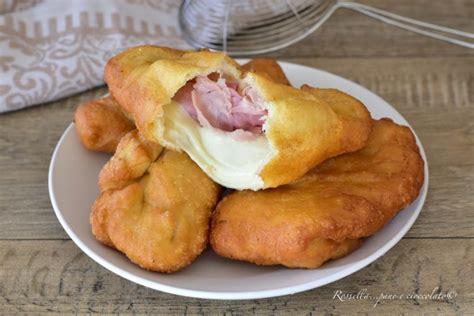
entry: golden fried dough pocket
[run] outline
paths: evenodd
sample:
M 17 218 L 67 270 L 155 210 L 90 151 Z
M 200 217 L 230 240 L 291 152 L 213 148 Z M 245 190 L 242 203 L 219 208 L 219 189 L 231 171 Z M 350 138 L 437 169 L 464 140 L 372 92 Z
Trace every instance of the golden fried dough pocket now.
M 424 180 L 424 164 L 419 152 L 415 139 L 409 128 L 398 125 L 387 119 L 374 121 L 366 147 L 356 152 L 342 155 L 328 160 L 294 182 L 280 187 L 256 192 L 248 191 L 234 192 L 223 199 L 218 205 L 212 221 L 210 242 L 215 252 L 222 256 L 263 265 L 281 264 L 289 267 L 316 268 L 327 260 L 345 255 L 360 246 L 360 239 L 374 234 L 393 218 L 399 211 L 410 204 L 417 197 Z
M 201 169 L 216 182 L 230 188 L 256 190 L 273 187 L 288 183 L 301 177 L 309 170 L 328 158 L 362 148 L 366 141 L 371 122 L 369 113 L 361 102 L 348 102 L 345 107 L 350 107 L 340 112 L 340 106 L 330 104 L 334 99 L 325 100 L 309 89 L 298 89 L 282 83 L 284 74 L 273 66 L 276 76 L 260 71 L 243 71 L 235 61 L 223 53 L 206 51 L 190 52 L 165 50 L 169 56 L 164 56 L 162 47 L 144 46 L 129 49 L 113 58 L 106 65 L 105 78 L 111 93 L 126 110 L 131 113 L 140 132 L 149 140 L 157 141 L 167 148 L 186 152 Z M 348 120 L 346 113 L 354 114 Z
M 103 243 L 122 252 L 133 262 L 146 269 L 168 273 L 177 271 L 189 265 L 205 248 L 208 242 L 209 224 L 211 213 L 217 203 L 221 188 L 207 177 L 186 154 L 162 149 L 160 145 L 153 143 L 146 143 L 135 130 L 125 136 L 120 143 L 114 156 L 104 167 L 100 174 L 101 193 L 93 205 L 90 219 L 94 236 Z
M 117 102 L 110 96 L 83 103 L 77 109 L 75 113 L 75 127 L 82 144 L 89 150 L 103 152 L 114 153 L 121 138 L 130 131 L 135 129 L 135 125 L 131 119 L 125 114 Z

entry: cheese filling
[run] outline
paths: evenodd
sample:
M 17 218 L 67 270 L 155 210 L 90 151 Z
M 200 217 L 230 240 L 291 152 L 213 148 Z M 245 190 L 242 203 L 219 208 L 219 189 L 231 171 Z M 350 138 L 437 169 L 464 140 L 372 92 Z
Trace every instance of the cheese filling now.
M 263 181 L 259 174 L 263 167 L 273 156 L 274 152 L 264 133 L 256 134 L 252 137 L 243 138 L 235 136 L 242 130 L 224 131 L 211 126 L 202 126 L 191 117 L 180 103 L 173 101 L 164 106 L 164 141 L 170 143 L 186 152 L 214 181 L 226 187 L 236 189 L 251 189 L 256 190 L 261 189 L 264 185 Z

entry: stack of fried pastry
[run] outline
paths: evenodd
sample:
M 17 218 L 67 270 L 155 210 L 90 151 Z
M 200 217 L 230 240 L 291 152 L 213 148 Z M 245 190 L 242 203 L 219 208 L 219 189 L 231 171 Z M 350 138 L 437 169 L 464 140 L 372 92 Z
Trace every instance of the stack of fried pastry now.
M 223 53 L 205 51 L 189 52 L 154 46 L 140 46 L 128 50 L 112 58 L 106 66 L 105 77 L 111 95 L 80 105 L 75 114 L 76 129 L 83 145 L 93 151 L 114 153 L 99 175 L 100 195 L 92 207 L 90 219 L 93 233 L 97 240 L 124 253 L 131 261 L 146 269 L 170 273 L 186 267 L 209 245 L 220 256 L 262 265 L 282 265 L 294 268 L 317 268 L 328 260 L 345 256 L 360 246 L 364 238 L 374 234 L 417 197 L 424 179 L 423 164 L 414 136 L 408 127 L 401 126 L 388 119 L 373 120 L 364 105 L 353 97 L 335 89 L 319 89 L 304 85 L 300 89 L 292 87 L 279 65 L 273 59 L 255 59 L 241 66 Z M 223 197 L 222 193 L 226 187 L 230 192 Z

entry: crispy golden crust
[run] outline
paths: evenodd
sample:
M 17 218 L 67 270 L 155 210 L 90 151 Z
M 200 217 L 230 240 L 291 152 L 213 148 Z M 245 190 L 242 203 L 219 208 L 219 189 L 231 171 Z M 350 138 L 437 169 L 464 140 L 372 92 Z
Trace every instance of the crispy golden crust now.
M 244 74 L 248 72 L 253 72 L 259 74 L 268 79 L 278 83 L 286 85 L 290 85 L 290 83 L 282 69 L 276 60 L 271 58 L 256 58 L 243 65 L 242 66 L 242 71 Z
M 330 106 L 333 111 L 337 113 L 341 123 L 339 132 L 341 136 L 338 138 L 340 142 L 339 146 L 346 152 L 351 152 L 362 147 L 366 142 L 372 126 L 372 120 L 369 112 L 365 106 L 357 99 L 343 92 L 336 89 L 323 89 L 315 88 L 305 85 L 301 88 L 311 93 L 317 97 L 325 101 Z M 334 156 L 338 154 L 330 154 Z
M 262 264 L 280 264 L 292 267 L 314 268 L 320 266 L 325 260 L 348 253 L 357 247 L 358 239 L 372 235 L 385 225 L 399 211 L 411 203 L 417 196 L 422 185 L 424 177 L 423 163 L 414 137 L 409 128 L 398 125 L 387 119 L 374 122 L 366 147 L 361 150 L 330 159 L 312 170 L 306 175 L 295 182 L 278 188 L 255 192 L 245 191 L 232 193 L 220 202 L 213 217 L 210 242 L 214 250 L 222 256 Z
M 75 113 L 75 125 L 77 132 L 82 144 L 87 148 L 94 151 L 113 153 L 122 137 L 127 133 L 135 128 L 133 121 L 126 116 L 116 101 L 110 96 L 80 104 Z
M 217 202 L 221 188 L 210 180 L 185 154 L 166 150 L 159 155 L 160 148 L 154 148 L 149 144 L 139 144 L 143 141 L 135 131 L 129 134 L 120 142 L 115 155 L 101 174 L 101 182 L 105 176 L 109 185 L 104 188 L 102 183 L 102 192 L 93 205 L 90 219 L 94 236 L 101 242 L 122 252 L 133 262 L 146 269 L 170 273 L 186 267 L 205 249 L 208 241 L 209 222 L 211 213 Z M 114 180 L 118 182 L 111 185 Z
M 270 80 L 267 75 L 256 72 L 248 72 L 244 79 L 258 89 L 265 99 L 269 114 L 265 125 L 267 138 L 275 151 L 275 155 L 263 168 L 259 175 L 264 181 L 263 187 L 274 187 L 288 183 L 304 175 L 307 171 L 328 158 L 362 148 L 365 143 L 371 123 L 369 115 L 360 102 L 347 102 L 347 107 L 356 107 L 357 109 L 343 110 L 354 114 L 349 120 L 337 110 L 341 108 L 337 105 L 331 105 L 310 89 L 298 89 Z M 111 59 L 106 66 L 106 80 L 111 92 L 123 106 L 133 114 L 137 127 L 144 136 L 158 141 L 168 148 L 179 150 L 175 144 L 167 143 L 164 139 L 163 106 L 169 103 L 177 90 L 190 80 L 199 75 L 205 75 L 222 70 L 229 78 L 242 79 L 241 69 L 234 60 L 221 53 L 204 51 L 194 52 L 183 52 L 179 57 L 159 58 L 140 47 L 130 49 Z M 148 62 L 136 65 L 137 55 Z M 328 101 L 337 101 L 339 98 L 329 98 Z M 159 49 L 149 47 L 148 50 Z M 116 78 L 121 78 L 117 83 Z
M 330 183 L 341 192 L 351 195 L 362 196 L 383 211 L 383 222 L 386 223 L 402 209 L 409 205 L 417 197 L 424 180 L 424 163 L 420 155 L 414 135 L 408 127 L 398 125 L 388 118 L 376 121 L 365 148 L 356 153 L 343 155 L 330 160 L 310 171 L 306 176 L 314 181 Z
M 99 176 L 99 188 L 103 191 L 122 188 L 129 184 L 138 178 L 144 175 L 151 163 L 155 161 L 163 149 L 158 143 L 146 141 L 137 130 L 134 130 L 125 135 L 118 145 L 116 153 L 101 170 Z
M 134 113 L 134 109 L 135 101 L 132 93 L 124 91 L 133 90 L 135 79 L 141 76 L 154 61 L 161 59 L 171 59 L 178 58 L 185 52 L 180 50 L 164 47 L 160 47 L 149 45 L 145 45 L 128 49 L 109 60 L 106 66 L 104 76 L 110 92 L 126 112 L 130 113 Z
M 370 114 L 363 104 L 355 98 L 335 89 L 317 89 L 304 86 L 301 90 L 288 86 L 280 85 L 276 86 L 272 84 L 266 78 L 256 78 L 256 82 L 264 96 L 272 102 L 273 108 L 269 110 L 267 121 L 268 126 L 266 134 L 272 145 L 280 151 L 264 168 L 260 174 L 265 183 L 265 187 L 274 187 L 288 183 L 301 177 L 309 170 L 329 158 L 345 153 L 356 151 L 365 145 L 371 126 L 371 119 Z

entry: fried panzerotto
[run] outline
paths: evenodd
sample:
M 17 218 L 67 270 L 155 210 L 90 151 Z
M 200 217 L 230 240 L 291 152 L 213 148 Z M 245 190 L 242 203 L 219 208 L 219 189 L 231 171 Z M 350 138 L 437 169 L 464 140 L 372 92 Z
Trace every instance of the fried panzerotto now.
M 124 135 L 135 128 L 135 124 L 124 108 L 122 109 L 115 99 L 111 96 L 101 98 L 84 103 L 79 106 L 75 114 L 75 126 L 81 141 L 85 147 L 91 150 L 101 152 L 114 153 L 119 142 Z M 289 82 L 280 66 L 274 59 L 266 58 L 261 58 L 252 60 L 242 66 L 243 72 L 255 72 L 268 77 L 279 83 L 289 85 Z
M 110 96 L 109 96 L 83 103 L 77 109 L 75 113 L 75 126 L 81 142 L 87 149 L 95 151 L 111 153 L 115 152 L 115 150 L 121 138 L 130 131 L 135 129 L 135 124 L 124 112 L 115 100 Z
M 251 262 L 262 265 L 272 265 L 281 264 L 289 267 L 316 268 L 327 260 L 343 256 L 357 248 L 361 243 L 361 239 L 375 233 L 387 223 L 402 209 L 410 204 L 417 196 L 424 180 L 424 163 L 421 157 L 414 137 L 409 128 L 395 124 L 390 119 L 382 119 L 374 122 L 367 144 L 362 150 L 332 158 L 310 171 L 304 176 L 293 183 L 276 188 L 256 192 L 248 191 L 235 192 L 225 197 L 218 205 L 212 221 L 210 242 L 215 252 L 224 257 Z
M 230 188 L 256 190 L 278 186 L 295 180 L 326 159 L 340 154 L 357 150 L 364 146 L 370 129 L 371 117 L 361 102 L 350 102 L 342 114 L 311 89 L 299 89 L 273 81 L 273 76 L 251 71 L 242 72 L 241 67 L 232 59 L 223 53 L 206 51 L 186 52 L 151 46 L 142 46 L 129 49 L 111 59 L 106 65 L 105 78 L 111 93 L 122 106 L 133 115 L 137 127 L 147 139 L 158 142 L 170 149 L 185 152 L 216 182 Z M 164 57 L 163 50 L 170 56 Z
M 101 172 L 99 181 L 101 193 L 93 205 L 90 217 L 93 234 L 99 241 L 124 253 L 131 261 L 148 270 L 171 273 L 186 267 L 204 250 L 208 242 L 209 224 L 211 213 L 217 203 L 221 188 L 207 177 L 186 154 L 165 150 L 159 144 L 146 142 L 136 130 L 126 135 L 120 142 L 114 155 Z

